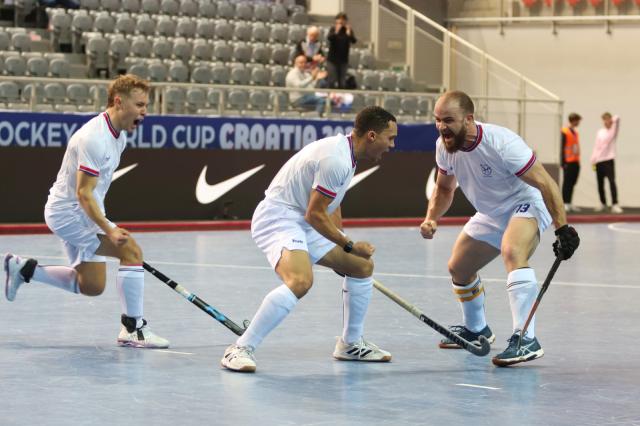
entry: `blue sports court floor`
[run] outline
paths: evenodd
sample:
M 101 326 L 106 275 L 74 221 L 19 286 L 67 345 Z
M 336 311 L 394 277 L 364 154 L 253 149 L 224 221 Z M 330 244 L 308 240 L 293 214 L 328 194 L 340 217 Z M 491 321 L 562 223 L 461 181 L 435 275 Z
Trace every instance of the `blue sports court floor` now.
M 638 259 L 634 254 L 640 240 L 640 224 L 577 225 L 583 244 L 572 260 L 562 263 L 540 307 L 536 331 L 545 352 L 543 359 L 505 369 L 495 368 L 489 358 L 504 348 L 512 328 L 501 261 L 497 259 L 482 272 L 487 294 L 487 318 L 498 338 L 489 357 L 480 358 L 460 350 L 438 350 L 439 335 L 374 289 L 365 331 L 366 337 L 394 354 L 391 364 L 365 364 L 334 361 L 331 354 L 342 324 L 340 278 L 318 267 L 314 288 L 277 330 L 268 337 L 257 352 L 257 374 L 237 374 L 220 369 L 219 362 L 225 347 L 233 341 L 235 335 L 147 273 L 145 314 L 155 332 L 172 340 L 171 350 L 144 350 L 116 347 L 120 310 L 114 283 L 116 263 L 109 263 L 109 288 L 98 298 L 79 297 L 37 284 L 22 287 L 15 302 L 0 301 L 0 425 L 10 425 L 408 425 L 640 425 L 640 348 Z M 148 262 L 238 322 L 251 317 L 267 292 L 279 283 L 246 231 L 136 234 Z M 435 240 L 423 241 L 415 228 L 348 228 L 351 237 L 375 243 L 376 278 L 421 308 L 432 318 L 446 325 L 459 323 L 460 313 L 450 289 L 446 263 L 459 226 L 441 227 Z M 37 257 L 41 263 L 64 264 L 62 246 L 50 235 L 31 236 L 0 236 L 0 250 Z M 551 231 L 546 232 L 532 262 L 541 283 L 553 261 Z

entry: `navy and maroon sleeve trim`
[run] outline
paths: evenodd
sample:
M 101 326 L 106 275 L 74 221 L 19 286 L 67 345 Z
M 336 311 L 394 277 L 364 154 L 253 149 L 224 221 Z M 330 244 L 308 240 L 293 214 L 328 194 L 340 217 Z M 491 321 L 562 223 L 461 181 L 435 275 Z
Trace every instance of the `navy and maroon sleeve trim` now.
M 535 153 L 532 153 L 532 155 L 530 159 L 524 167 L 523 167 L 514 174 L 519 177 L 526 173 L 533 165 L 536 161 L 536 157 Z
M 98 171 L 82 165 L 80 165 L 79 168 L 79 170 L 90 175 L 98 177 L 99 175 L 99 171 Z
M 335 198 L 337 194 L 319 185 L 317 185 L 315 189 L 322 194 L 326 196 L 331 198 Z

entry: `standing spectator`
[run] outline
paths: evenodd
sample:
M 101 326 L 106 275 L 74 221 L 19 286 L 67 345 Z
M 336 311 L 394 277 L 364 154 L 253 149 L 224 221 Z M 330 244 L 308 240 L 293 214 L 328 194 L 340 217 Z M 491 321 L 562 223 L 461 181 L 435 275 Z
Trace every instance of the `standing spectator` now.
M 576 113 L 571 113 L 568 118 L 569 122 L 568 126 L 562 128 L 561 132 L 562 136 L 562 144 L 561 163 L 563 170 L 563 180 L 562 193 L 565 211 L 570 212 L 577 212 L 581 209 L 572 205 L 572 200 L 573 190 L 578 179 L 580 168 L 580 156 L 579 135 L 576 129 L 579 125 L 582 117 Z
M 341 89 L 346 88 L 346 80 L 349 57 L 349 53 L 350 45 L 356 43 L 356 39 L 346 14 L 341 12 L 336 15 L 335 22 L 335 26 L 331 28 L 328 35 L 329 49 L 327 61 L 328 78 L 329 88 L 337 87 Z
M 307 30 L 307 34 L 306 38 L 298 42 L 296 46 L 295 55 L 296 57 L 302 55 L 306 56 L 307 60 L 307 66 L 312 69 L 322 64 L 325 60 L 325 55 L 322 48 L 322 44 L 319 39 L 320 31 L 317 26 L 310 26 Z
M 310 71 L 306 71 L 307 59 L 305 55 L 298 55 L 294 61 L 294 67 L 288 73 L 286 77 L 286 87 L 301 88 L 312 88 L 317 86 L 327 75 L 327 71 L 322 71 L 317 67 Z M 314 93 L 291 92 L 290 97 L 291 103 L 297 107 L 306 107 L 313 106 L 320 113 L 324 112 L 325 98 L 318 96 Z
M 605 176 L 609 181 L 612 201 L 612 207 L 611 212 L 620 214 L 624 210 L 618 205 L 617 188 L 615 181 L 615 175 L 614 160 L 616 152 L 615 145 L 619 127 L 619 116 L 612 116 L 609 112 L 605 112 L 601 117 L 603 121 L 604 127 L 598 130 L 593 152 L 591 158 L 591 162 L 597 174 L 598 189 L 601 206 L 595 211 L 605 211 L 607 207 L 604 185 Z

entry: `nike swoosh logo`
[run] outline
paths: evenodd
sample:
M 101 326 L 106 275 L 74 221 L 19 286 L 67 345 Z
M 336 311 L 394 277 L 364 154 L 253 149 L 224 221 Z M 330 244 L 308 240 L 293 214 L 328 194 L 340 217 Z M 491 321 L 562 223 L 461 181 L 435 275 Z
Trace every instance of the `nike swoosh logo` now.
M 204 167 L 198 179 L 195 193 L 197 201 L 202 204 L 208 204 L 216 200 L 253 175 L 263 168 L 265 165 L 263 164 L 231 178 L 213 185 L 209 185 L 206 180 L 206 176 L 207 166 Z
M 380 166 L 376 166 L 372 168 L 358 174 L 353 177 L 347 189 L 347 190 L 351 188 L 359 183 L 373 173 L 378 170 Z
M 429 175 L 426 186 L 426 196 L 427 200 L 430 200 L 432 196 L 435 189 L 436 183 L 435 176 L 437 167 L 433 168 Z M 459 183 L 457 181 L 456 184 L 456 188 L 459 187 Z
M 112 182 L 121 177 L 128 172 L 137 167 L 138 163 L 134 164 L 118 170 L 114 172 L 112 178 Z

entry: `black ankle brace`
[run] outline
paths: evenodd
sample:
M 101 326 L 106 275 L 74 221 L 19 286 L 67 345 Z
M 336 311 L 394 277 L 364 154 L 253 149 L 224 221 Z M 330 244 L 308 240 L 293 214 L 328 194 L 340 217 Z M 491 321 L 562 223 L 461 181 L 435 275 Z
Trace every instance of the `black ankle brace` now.
M 23 267 L 21 268 L 20 273 L 23 277 L 26 283 L 29 283 L 31 278 L 32 278 L 36 267 L 38 263 L 36 259 L 28 259 Z
M 121 322 L 125 327 L 129 333 L 133 333 L 136 329 L 137 322 L 136 318 L 126 316 L 126 315 L 122 314 L 121 317 Z

